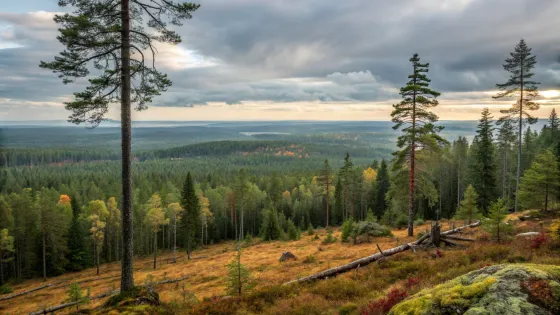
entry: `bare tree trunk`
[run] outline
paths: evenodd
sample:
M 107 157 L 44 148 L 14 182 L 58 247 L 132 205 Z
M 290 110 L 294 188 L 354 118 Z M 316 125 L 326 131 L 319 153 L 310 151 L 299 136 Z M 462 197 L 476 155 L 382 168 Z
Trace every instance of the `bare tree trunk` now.
M 122 68 L 121 73 L 121 125 L 122 141 L 121 145 L 122 155 L 122 222 L 123 244 L 123 257 L 121 267 L 121 292 L 128 291 L 134 287 L 133 269 L 133 228 L 132 205 L 132 174 L 131 139 L 131 103 L 130 96 L 131 92 L 130 69 L 130 23 L 129 0 L 121 0 L 121 20 L 122 24 L 121 37 L 122 44 L 121 49 Z
M 175 213 L 174 228 L 174 235 L 173 250 L 174 258 L 174 262 L 175 264 L 177 260 L 176 257 L 176 247 L 177 225 L 177 217 Z
M 44 222 L 42 222 L 42 250 L 43 276 L 43 281 L 46 281 L 47 276 L 46 273 L 46 239 Z M 44 218 L 42 218 L 42 221 L 44 221 Z
M 414 236 L 414 225 L 413 227 L 415 211 L 414 206 L 415 198 L 414 194 L 415 186 L 415 150 L 416 112 L 416 93 L 415 91 L 413 96 L 412 131 L 412 139 L 410 151 L 410 159 L 409 182 L 409 202 L 408 225 L 408 236 Z M 414 68 L 414 73 L 416 73 L 416 65 Z M 416 84 L 416 80 L 414 80 L 414 84 Z
M 521 171 L 522 147 L 522 131 L 523 109 L 523 94 L 524 86 L 523 77 L 524 73 L 523 64 L 523 59 L 521 63 L 520 76 L 520 100 L 519 107 L 520 105 L 519 114 L 519 131 L 518 136 L 519 134 L 518 141 L 518 159 L 517 172 L 516 185 L 515 208 L 515 212 L 519 211 L 518 200 L 519 190 Z
M 546 212 L 548 209 L 548 194 L 549 186 L 547 182 L 545 189 L 545 198 L 544 211 Z
M 97 242 L 97 240 L 94 244 L 94 251 L 96 259 L 96 274 L 98 277 L 100 273 L 99 264 L 99 250 Z
M 157 229 L 156 232 L 154 234 L 154 253 L 153 266 L 154 270 L 156 269 L 157 253 L 157 247 L 158 249 L 157 242 Z

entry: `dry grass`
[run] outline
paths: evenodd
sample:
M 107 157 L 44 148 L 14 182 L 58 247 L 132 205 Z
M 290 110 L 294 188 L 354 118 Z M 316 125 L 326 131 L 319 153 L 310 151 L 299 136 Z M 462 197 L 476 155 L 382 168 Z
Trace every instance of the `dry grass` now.
M 369 243 L 356 245 L 336 243 L 324 245 L 320 242 L 326 235 L 326 230 L 317 230 L 320 240 L 314 240 L 314 236 L 308 236 L 306 232 L 299 241 L 287 242 L 273 242 L 261 243 L 257 242 L 243 250 L 242 263 L 247 265 L 252 275 L 257 282 L 257 288 L 278 284 L 315 273 L 328 268 L 344 264 L 361 257 L 377 253 L 376 242 L 384 250 L 414 239 L 406 238 L 406 230 L 393 230 L 394 236 L 389 238 L 378 238 Z M 165 260 L 173 258 L 173 253 L 160 254 L 157 271 L 152 269 L 152 257 L 136 258 L 135 265 L 135 283 L 142 284 L 150 274 L 154 281 L 188 276 L 188 279 L 179 284 L 160 285 L 156 288 L 162 300 L 167 302 L 181 299 L 179 287 L 184 284 L 200 298 L 225 295 L 225 278 L 227 271 L 226 266 L 234 256 L 234 242 L 228 242 L 195 251 L 193 257 L 208 257 L 187 261 L 183 251 L 178 255 L 179 259 L 178 264 L 167 264 Z M 42 290 L 10 300 L 0 302 L 0 314 L 25 314 L 47 307 L 63 303 L 67 297 L 67 287 L 56 287 Z M 102 264 L 99 278 L 114 277 L 83 283 L 82 289 L 90 288 L 92 296 L 119 288 L 120 263 Z M 80 272 L 68 273 L 58 277 L 48 279 L 47 283 L 64 281 L 61 285 L 68 285 L 74 282 L 81 282 L 97 278 L 94 267 Z M 33 279 L 13 286 L 14 293 L 24 291 L 45 284 L 41 279 Z M 299 260 L 280 263 L 279 259 L 283 251 L 290 251 L 297 256 Z M 417 227 L 415 232 L 426 232 L 429 225 L 428 221 L 424 226 Z M 453 227 L 452 222 L 443 221 L 443 231 Z M 94 307 L 105 301 L 101 299 L 90 302 L 89 307 Z M 315 261 L 303 262 L 307 256 L 313 256 Z M 478 234 L 478 228 L 467 232 L 471 234 Z M 340 231 L 335 231 L 334 235 L 340 239 Z M 462 224 L 456 222 L 456 227 Z M 524 225 L 524 229 L 531 228 Z

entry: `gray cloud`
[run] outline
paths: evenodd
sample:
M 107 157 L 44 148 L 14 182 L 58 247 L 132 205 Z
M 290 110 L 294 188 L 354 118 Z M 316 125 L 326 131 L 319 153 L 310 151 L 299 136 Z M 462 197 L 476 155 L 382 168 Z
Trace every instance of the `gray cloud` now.
M 496 84 L 507 80 L 507 75 L 501 65 L 520 38 L 525 38 L 538 60 L 535 79 L 541 82 L 543 89 L 560 87 L 560 37 L 559 0 L 402 0 L 398 1 L 362 0 L 337 1 L 317 0 L 300 1 L 296 0 L 201 0 L 201 9 L 179 30 L 185 42 L 180 47 L 217 61 L 211 66 L 183 68 L 164 68 L 175 84 L 169 91 L 154 101 L 155 106 L 193 106 L 216 102 L 239 104 L 245 101 L 270 101 L 285 102 L 308 101 L 381 101 L 394 99 L 399 87 L 406 82 L 410 69 L 408 58 L 417 51 L 423 60 L 431 63 L 430 76 L 435 88 L 444 93 L 493 90 Z M 0 25 L 12 25 L 11 31 L 0 34 L 0 42 L 11 42 L 23 47 L 0 50 L 0 92 L 2 97 L 29 100 L 45 100 L 68 95 L 83 88 L 85 83 L 64 86 L 56 76 L 37 67 L 39 60 L 51 60 L 62 48 L 56 41 L 56 25 L 42 16 L 0 13 Z M 457 97 L 468 98 L 472 96 L 456 93 Z

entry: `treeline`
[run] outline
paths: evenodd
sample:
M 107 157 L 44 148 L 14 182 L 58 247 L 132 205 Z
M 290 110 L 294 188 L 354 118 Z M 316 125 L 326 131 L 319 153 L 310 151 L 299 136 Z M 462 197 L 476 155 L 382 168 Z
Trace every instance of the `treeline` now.
M 152 150 L 140 150 L 134 153 L 136 161 L 144 161 L 158 159 L 173 159 L 195 157 L 222 157 L 232 155 L 252 154 L 273 155 L 283 155 L 287 153 L 292 156 L 299 157 L 307 157 L 311 156 L 318 157 L 337 157 L 341 151 L 349 151 L 353 156 L 374 159 L 390 156 L 391 150 L 389 146 L 373 148 L 355 144 L 354 145 L 338 143 L 334 144 L 319 144 L 309 139 L 298 140 L 300 141 L 259 140 L 251 141 L 233 141 L 229 140 L 206 142 L 164 149 Z M 118 161 L 121 157 L 120 151 L 116 150 L 99 148 L 93 149 L 69 148 L 1 148 L 0 153 L 0 167 L 39 166 L 53 164 L 64 164 L 106 161 Z

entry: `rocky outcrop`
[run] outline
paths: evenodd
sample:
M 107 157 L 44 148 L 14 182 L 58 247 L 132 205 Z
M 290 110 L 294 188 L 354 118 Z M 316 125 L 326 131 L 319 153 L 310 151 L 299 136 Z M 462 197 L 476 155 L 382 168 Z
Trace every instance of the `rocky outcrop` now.
M 508 264 L 487 267 L 464 275 L 442 284 L 429 289 L 425 289 L 393 307 L 390 314 L 413 314 L 417 315 L 430 314 L 443 314 L 486 315 L 498 314 L 519 315 L 547 315 L 560 314 L 560 266 L 525 264 Z

